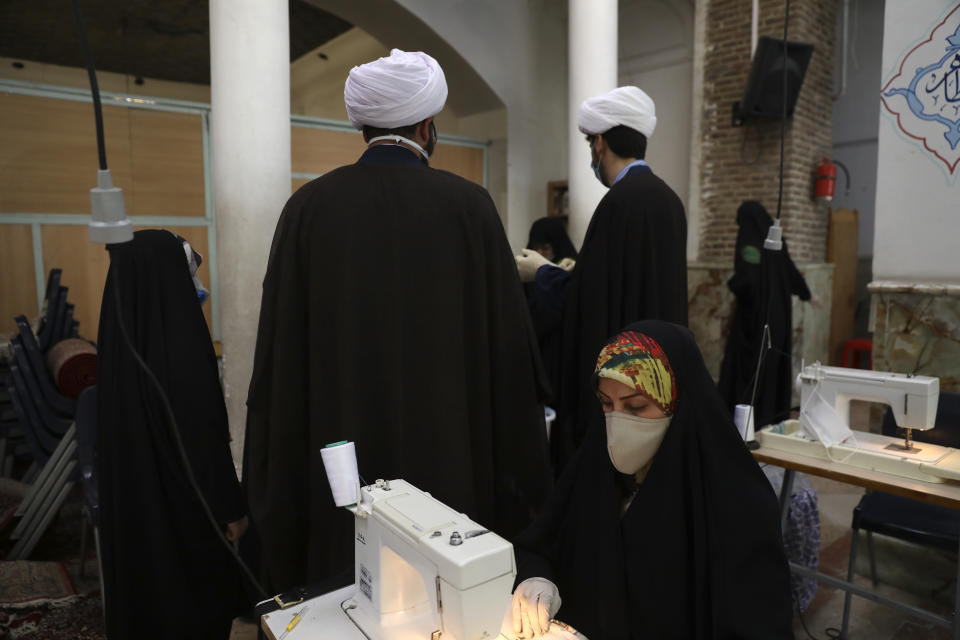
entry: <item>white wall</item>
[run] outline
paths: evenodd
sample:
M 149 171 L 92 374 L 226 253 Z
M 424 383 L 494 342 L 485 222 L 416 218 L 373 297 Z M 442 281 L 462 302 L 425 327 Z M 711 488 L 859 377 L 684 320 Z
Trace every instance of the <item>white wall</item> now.
M 924 143 L 911 138 L 898 127 L 898 117 L 881 107 L 879 141 L 873 271 L 873 281 L 894 281 L 906 283 L 960 283 L 960 260 L 957 252 L 960 245 L 960 191 L 957 180 L 960 165 L 951 173 L 943 163 L 924 149 Z M 908 71 L 899 79 L 895 79 L 905 55 L 917 45 L 929 38 L 932 29 L 952 11 L 950 33 L 960 24 L 960 3 L 956 0 L 887 0 L 885 8 L 882 69 L 884 86 L 892 80 L 894 87 L 907 85 L 913 69 L 936 61 L 936 56 L 944 55 L 944 34 L 940 33 L 934 40 L 935 49 L 923 57 L 912 57 L 903 67 Z M 887 101 L 894 108 L 905 109 L 906 100 L 895 95 Z M 901 120 L 908 127 L 909 117 Z M 932 136 L 943 136 L 937 130 Z M 879 101 L 880 93 L 878 89 L 875 93 Z
M 494 140 L 491 158 L 506 157 L 504 179 L 498 184 L 496 175 L 489 176 L 492 195 L 506 193 L 506 204 L 498 202 L 509 240 L 515 250 L 525 245 L 531 221 L 546 214 L 546 182 L 566 177 L 566 4 L 547 0 L 521 2 L 490 0 L 365 0 L 362 4 L 353 0 L 307 0 L 313 4 L 347 20 L 389 47 L 427 51 L 436 57 L 446 72 L 450 93 L 447 104 L 459 118 L 458 128 L 465 131 L 485 119 L 496 122 L 496 111 L 506 107 L 506 137 Z M 473 123 L 466 120 L 477 115 Z
M 345 18 L 387 47 L 420 48 L 436 55 L 446 71 L 451 93 L 448 104 L 457 116 L 456 134 L 474 136 L 505 120 L 504 137 L 491 136 L 489 188 L 500 210 L 513 249 L 524 247 L 531 222 L 546 214 L 546 182 L 567 178 L 567 3 L 550 0 L 503 1 L 496 0 L 367 0 L 365 5 L 348 0 L 309 0 L 312 4 Z M 619 83 L 639 85 L 655 99 L 658 111 L 658 129 L 649 143 L 648 161 L 688 204 L 691 178 L 690 169 L 694 3 L 690 0 L 620 0 Z M 444 48 L 452 49 L 456 55 L 446 55 Z M 489 90 L 496 98 L 484 95 Z
M 210 0 L 211 114 L 211 149 L 219 280 L 224 395 L 229 419 L 234 459 L 239 467 L 244 439 L 247 395 L 253 371 L 253 357 L 259 323 L 260 287 L 268 262 L 270 243 L 280 212 L 290 193 L 291 169 L 289 42 L 288 2 L 263 3 L 258 0 Z
M 620 0 L 619 51 L 619 85 L 636 85 L 654 99 L 658 119 L 657 128 L 648 143 L 647 159 L 653 171 L 675 190 L 689 210 L 691 120 L 692 116 L 692 61 L 693 57 L 694 13 L 692 4 L 684 0 Z
M 531 0 L 527 2 L 505 2 L 494 0 L 450 0 L 440 3 L 430 0 L 397 0 L 406 8 L 422 20 L 465 58 L 503 102 L 507 110 L 507 204 L 506 227 L 508 238 L 515 251 L 525 246 L 531 222 L 546 214 L 546 185 L 548 181 L 565 178 L 567 157 L 566 140 L 566 8 L 564 4 L 545 0 Z
M 846 180 L 842 170 L 838 170 L 835 199 L 830 203 L 834 209 L 845 208 L 859 210 L 858 256 L 869 256 L 873 255 L 878 148 L 878 132 L 880 113 L 881 59 L 883 50 L 884 0 L 838 0 L 834 64 L 833 157 L 849 169 L 851 181 L 850 191 L 846 192 Z M 843 29 L 843 2 L 848 4 L 846 34 Z M 843 52 L 844 42 L 846 46 L 846 83 L 843 87 L 844 63 Z
M 389 55 L 389 49 L 363 30 L 352 28 L 320 46 L 308 52 L 290 63 L 291 114 L 330 118 L 345 121 L 347 116 L 344 100 L 344 85 L 349 71 L 355 66 Z

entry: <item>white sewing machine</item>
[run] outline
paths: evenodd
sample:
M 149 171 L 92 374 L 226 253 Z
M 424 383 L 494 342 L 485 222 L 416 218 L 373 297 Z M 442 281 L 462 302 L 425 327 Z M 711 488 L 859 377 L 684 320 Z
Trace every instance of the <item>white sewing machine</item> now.
M 262 617 L 262 629 L 273 640 L 321 639 L 342 640 L 492 640 L 499 636 L 516 574 L 512 544 L 402 480 L 377 480 L 375 484 L 360 488 L 360 504 L 347 507 L 355 516 L 355 584 Z M 286 629 L 298 612 L 302 617 L 290 631 Z
M 757 432 L 757 440 L 762 446 L 929 482 L 943 482 L 947 480 L 960 480 L 960 453 L 956 449 L 923 443 L 912 443 L 912 429 L 927 430 L 934 427 L 939 395 L 939 378 L 825 366 L 818 362 L 803 368 L 797 380 L 801 398 L 801 415 L 799 420 L 788 420 L 783 423 L 766 427 Z M 850 428 L 850 400 L 863 400 L 888 404 L 892 409 L 897 425 L 907 430 L 905 440 L 858 430 L 841 442 L 827 446 L 820 442 L 803 409 L 822 400 L 833 410 L 845 427 Z

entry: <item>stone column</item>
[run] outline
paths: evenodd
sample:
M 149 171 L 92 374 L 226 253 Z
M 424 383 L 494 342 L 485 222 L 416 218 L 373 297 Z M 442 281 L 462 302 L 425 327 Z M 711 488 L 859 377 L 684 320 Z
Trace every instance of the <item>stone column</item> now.
M 589 148 L 577 126 L 577 118 L 581 102 L 590 97 L 609 91 L 617 86 L 618 51 L 618 0 L 569 0 L 568 53 L 569 77 L 569 128 L 569 179 L 570 215 L 568 231 L 575 246 L 580 246 L 594 209 L 607 190 L 591 173 Z
M 234 458 L 239 467 L 245 425 L 247 392 L 250 381 L 258 322 L 261 287 L 277 218 L 291 191 L 290 132 L 289 25 L 287 0 L 210 0 L 211 85 L 211 131 L 214 199 L 218 253 L 221 331 L 223 349 L 224 383 Z

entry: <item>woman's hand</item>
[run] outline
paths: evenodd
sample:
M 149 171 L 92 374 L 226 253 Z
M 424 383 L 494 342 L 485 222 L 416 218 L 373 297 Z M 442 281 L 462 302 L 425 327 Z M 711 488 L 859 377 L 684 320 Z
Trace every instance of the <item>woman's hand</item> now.
M 524 580 L 514 591 L 512 603 L 513 630 L 519 637 L 530 638 L 545 635 L 550 630 L 550 621 L 559 609 L 561 604 L 561 600 L 557 587 L 549 580 L 537 577 Z
M 237 521 L 233 522 L 227 524 L 225 533 L 226 539 L 232 543 L 237 542 L 247 530 L 249 523 L 248 517 L 246 516 Z

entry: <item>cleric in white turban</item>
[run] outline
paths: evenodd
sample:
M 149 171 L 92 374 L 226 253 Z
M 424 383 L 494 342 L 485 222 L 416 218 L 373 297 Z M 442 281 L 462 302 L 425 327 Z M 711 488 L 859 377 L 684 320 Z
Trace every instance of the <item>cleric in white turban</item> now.
M 351 123 L 362 132 L 368 146 L 355 162 L 331 170 L 301 187 L 289 199 L 278 221 L 264 282 L 253 374 L 247 399 L 244 477 L 251 517 L 260 533 L 264 587 L 274 594 L 298 585 L 323 582 L 333 588 L 353 582 L 353 523 L 334 504 L 319 451 L 327 443 L 348 440 L 358 442 L 360 473 L 370 477 L 401 478 L 508 538 L 521 530 L 546 499 L 551 485 L 538 358 L 526 304 L 500 217 L 485 187 L 426 163 L 436 137 L 433 117 L 443 109 L 448 89 L 439 63 L 425 53 L 393 50 L 390 56 L 351 69 L 343 94 Z M 445 482 L 445 478 L 468 477 L 464 482 Z
M 436 132 L 431 118 L 443 109 L 447 95 L 447 87 L 443 71 L 435 59 L 423 52 L 408 52 L 392 49 L 390 56 L 352 68 L 348 76 L 344 90 L 344 98 L 349 120 L 357 129 L 362 130 L 367 143 L 393 142 L 406 145 L 420 153 L 424 160 L 428 159 L 436 143 Z M 417 140 L 417 125 L 423 127 L 424 140 Z
M 358 130 L 367 125 L 387 129 L 411 125 L 437 114 L 443 109 L 448 93 L 444 73 L 435 59 L 423 52 L 408 52 L 392 49 L 390 56 L 352 68 L 345 83 L 344 96 L 349 120 Z
M 581 131 L 587 134 L 602 134 L 614 127 L 620 125 L 636 130 L 648 138 L 652 136 L 657 122 L 654 102 L 645 92 L 634 86 L 624 86 L 612 90 L 604 94 L 585 100 L 581 105 L 578 117 L 578 124 Z
M 564 337 L 557 377 L 552 386 L 561 392 L 554 400 L 557 416 L 550 435 L 554 469 L 559 473 L 579 446 L 585 434 L 604 427 L 591 380 L 596 350 L 613 328 L 626 326 L 637 319 L 658 319 L 686 325 L 688 319 L 685 208 L 678 195 L 651 169 L 646 160 L 647 144 L 657 125 L 654 100 L 637 86 L 623 86 L 583 101 L 578 114 L 579 129 L 586 134 L 594 176 L 608 189 L 590 219 L 575 268 L 570 272 L 548 264 L 539 254 L 526 250 L 516 259 L 522 280 L 532 282 L 536 305 L 545 308 L 562 308 L 562 323 L 559 333 Z

